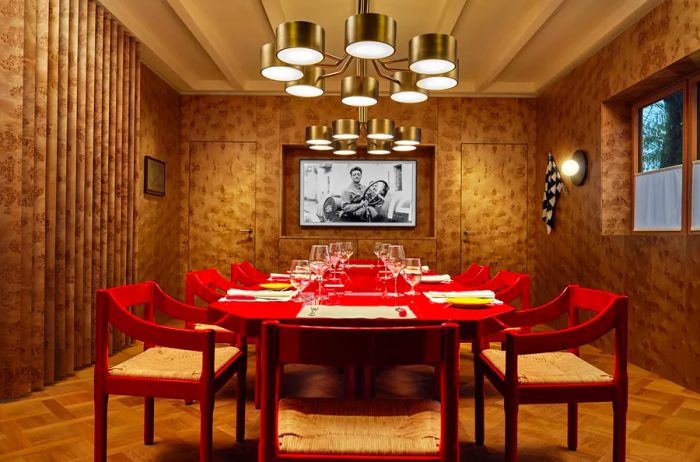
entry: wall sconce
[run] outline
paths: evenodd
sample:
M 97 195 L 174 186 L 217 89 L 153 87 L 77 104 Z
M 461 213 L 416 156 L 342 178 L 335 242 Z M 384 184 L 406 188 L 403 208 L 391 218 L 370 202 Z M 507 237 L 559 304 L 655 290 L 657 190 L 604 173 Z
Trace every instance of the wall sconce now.
M 571 158 L 563 162 L 561 169 L 563 175 L 568 176 L 574 185 L 579 186 L 583 184 L 587 176 L 587 154 L 582 150 L 576 150 L 573 154 Z

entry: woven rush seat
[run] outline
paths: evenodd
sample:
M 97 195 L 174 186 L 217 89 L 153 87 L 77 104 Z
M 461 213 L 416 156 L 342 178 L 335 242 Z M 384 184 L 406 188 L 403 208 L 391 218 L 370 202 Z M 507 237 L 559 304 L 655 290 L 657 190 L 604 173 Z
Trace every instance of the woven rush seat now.
M 198 323 L 194 325 L 194 329 L 197 330 L 205 330 L 210 329 L 215 331 L 216 332 L 231 332 L 231 331 L 223 327 L 217 325 L 205 324 L 200 324 Z
M 438 455 L 440 440 L 440 402 L 428 400 L 347 400 L 325 399 L 281 399 L 279 403 L 278 428 L 280 452 L 316 454 L 409 455 Z
M 611 375 L 597 368 L 574 354 L 567 352 L 549 352 L 536 354 L 526 354 L 518 356 L 518 383 L 525 384 L 568 383 L 610 383 L 614 379 Z M 506 364 L 506 351 L 487 349 L 482 352 L 483 356 L 495 366 L 505 376 Z
M 143 377 L 150 378 L 199 381 L 202 371 L 202 352 L 164 347 L 153 347 L 125 361 L 109 368 L 109 374 L 115 376 Z M 233 347 L 215 348 L 214 368 L 215 374 L 228 362 L 239 353 L 240 349 Z

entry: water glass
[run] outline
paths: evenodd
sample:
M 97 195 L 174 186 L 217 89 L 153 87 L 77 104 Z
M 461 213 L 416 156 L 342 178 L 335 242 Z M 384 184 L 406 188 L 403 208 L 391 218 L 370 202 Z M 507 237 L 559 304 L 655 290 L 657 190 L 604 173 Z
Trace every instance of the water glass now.
M 292 260 L 290 268 L 290 282 L 300 295 L 311 282 L 311 274 L 309 260 Z
M 404 263 L 405 257 L 403 246 L 399 245 L 390 245 L 388 250 L 387 257 L 387 264 L 389 269 L 394 277 L 395 289 L 393 296 L 398 297 L 398 293 L 397 286 L 398 276 L 404 268 L 405 262 Z
M 421 281 L 422 275 L 422 269 L 421 260 L 418 258 L 408 258 L 404 259 L 405 265 L 402 272 L 404 278 L 410 286 L 412 288 L 408 294 L 412 296 L 416 295 L 415 286 Z
M 321 298 L 323 279 L 323 275 L 330 265 L 330 256 L 329 247 L 326 245 L 312 245 L 310 254 L 309 261 L 311 271 L 317 276 L 318 288 L 318 297 Z

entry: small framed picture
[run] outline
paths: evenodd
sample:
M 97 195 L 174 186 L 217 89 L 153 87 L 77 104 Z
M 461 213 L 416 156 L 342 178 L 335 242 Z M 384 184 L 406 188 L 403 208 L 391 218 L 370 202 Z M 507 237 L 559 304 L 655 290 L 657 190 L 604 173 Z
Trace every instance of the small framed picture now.
M 165 162 L 159 160 L 149 156 L 145 156 L 144 179 L 144 192 L 151 195 L 164 196 L 165 194 Z

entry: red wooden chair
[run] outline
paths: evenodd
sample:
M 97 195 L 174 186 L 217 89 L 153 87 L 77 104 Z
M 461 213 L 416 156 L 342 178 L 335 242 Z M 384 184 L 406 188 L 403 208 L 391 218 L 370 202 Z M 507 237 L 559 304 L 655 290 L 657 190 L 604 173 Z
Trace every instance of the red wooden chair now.
M 490 290 L 494 292 L 497 299 L 511 305 L 518 299 L 522 310 L 530 307 L 531 287 L 531 281 L 529 275 L 524 273 L 517 273 L 505 270 L 500 270 L 494 277 L 483 283 L 476 285 L 469 285 L 469 290 Z
M 248 262 L 246 261 L 241 263 L 233 263 L 231 266 L 231 281 L 244 286 L 251 286 L 266 282 L 270 276 L 257 270 Z
M 627 297 L 607 292 L 570 285 L 557 298 L 539 307 L 509 313 L 501 317 L 504 327 L 525 327 L 549 322 L 568 312 L 568 327 L 557 331 L 524 333 L 506 332 L 506 351 L 487 349 L 482 351 L 477 340 L 474 354 L 475 376 L 475 425 L 477 446 L 484 444 L 484 375 L 488 378 L 498 391 L 503 395 L 506 420 L 505 461 L 517 461 L 517 418 L 519 404 L 556 403 L 568 403 L 568 448 L 574 451 L 577 446 L 578 402 L 613 402 L 613 461 L 620 462 L 625 460 L 626 416 L 628 393 L 627 362 Z M 615 329 L 614 371 L 612 376 L 579 358 L 579 348 Z M 584 322 L 579 322 L 579 310 L 593 311 L 596 315 Z
M 228 289 L 233 288 L 241 289 L 243 287 L 225 278 L 214 268 L 210 268 L 205 270 L 191 271 L 186 274 L 185 303 L 189 305 L 195 305 L 197 298 L 208 304 L 214 303 L 223 297 Z M 236 344 L 238 339 L 235 333 L 216 324 L 212 324 L 206 321 L 202 323 L 188 322 L 184 323 L 186 328 L 199 330 L 210 329 L 219 332 L 223 335 L 222 339 L 227 343 Z
M 200 401 L 200 461 L 210 461 L 212 457 L 212 423 L 215 392 L 225 385 L 233 375 L 237 373 L 236 441 L 243 441 L 245 430 L 245 405 L 246 349 L 244 345 L 215 348 L 215 343 L 225 341 L 219 334 L 211 330 L 198 331 L 162 326 L 155 323 L 155 310 L 159 310 L 172 317 L 197 324 L 207 318 L 207 309 L 182 304 L 165 294 L 154 281 L 97 291 L 96 354 L 94 377 L 95 430 L 94 441 L 94 461 L 105 461 L 107 442 L 107 407 L 109 394 L 145 396 L 144 444 L 152 444 L 154 439 L 154 397 L 194 400 Z M 111 326 L 144 343 L 144 351 L 113 367 L 108 367 L 109 333 Z M 144 304 L 144 319 L 130 312 L 127 308 Z
M 490 277 L 490 271 L 489 266 L 484 266 L 473 263 L 464 271 L 460 274 L 453 277 L 453 281 L 461 284 L 467 286 L 482 284 L 488 281 Z
M 458 327 L 450 322 L 439 326 L 407 327 L 335 327 L 282 325 L 275 321 L 266 321 L 263 326 L 262 338 L 263 366 L 263 390 L 260 429 L 259 462 L 269 462 L 283 460 L 397 460 L 422 461 L 433 460 L 456 462 L 459 458 L 458 423 L 459 375 L 459 344 Z M 289 363 L 353 367 L 385 367 L 414 364 L 441 365 L 441 402 L 429 400 L 353 400 L 310 398 L 289 398 L 280 400 L 279 375 L 282 367 Z

